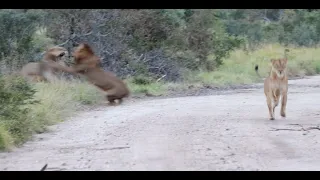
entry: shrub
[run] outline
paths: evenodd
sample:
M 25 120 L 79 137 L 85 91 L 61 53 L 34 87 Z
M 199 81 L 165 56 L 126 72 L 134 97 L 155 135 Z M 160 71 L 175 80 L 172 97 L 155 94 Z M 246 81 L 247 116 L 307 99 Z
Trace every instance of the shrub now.
M 0 37 L 0 49 L 1 55 L 0 60 L 6 60 L 7 64 L 13 67 L 19 66 L 28 61 L 28 60 L 33 58 L 34 47 L 33 40 L 33 36 L 37 29 L 40 24 L 40 20 L 42 16 L 42 11 L 29 11 L 25 12 L 16 10 L 3 9 L 5 10 L 0 10 L 0 28 L 1 32 Z M 16 62 L 20 60 L 22 62 Z M 15 56 L 15 58 L 11 57 Z
M 34 94 L 36 93 L 35 89 L 30 86 L 28 82 L 19 76 L 11 75 L 9 76 L 0 76 L 0 126 L 1 126 L 0 130 L 2 131 L 0 134 L 2 137 L 0 143 L 2 143 L 1 147 L 5 147 L 4 144 L 7 143 L 6 140 L 8 137 L 12 137 L 14 143 L 18 144 L 25 141 L 32 132 L 30 123 L 27 118 L 26 118 L 30 109 L 27 105 L 29 104 L 40 103 L 34 99 Z

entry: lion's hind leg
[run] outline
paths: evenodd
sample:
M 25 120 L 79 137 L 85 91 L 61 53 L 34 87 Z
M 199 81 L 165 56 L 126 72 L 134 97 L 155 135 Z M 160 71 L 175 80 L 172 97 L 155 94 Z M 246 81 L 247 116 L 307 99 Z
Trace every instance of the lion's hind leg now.
M 27 75 L 26 78 L 27 80 L 33 83 L 37 83 L 42 81 L 46 81 L 45 80 L 42 76 L 38 75 Z
M 37 82 L 43 82 L 47 80 L 42 76 L 37 76 L 36 79 Z
M 120 99 L 119 97 L 118 102 L 119 105 L 123 103 L 123 99 L 121 97 Z
M 117 102 L 118 105 L 122 104 L 123 100 L 124 99 L 117 97 L 119 96 L 110 95 L 106 95 L 106 96 L 108 100 L 110 105 L 116 105 L 116 101 L 114 100 L 118 100 L 118 104 Z
M 123 98 L 122 100 L 123 96 L 121 93 L 120 95 L 118 89 L 114 88 L 110 89 L 109 90 L 108 88 L 106 97 L 108 101 L 109 101 L 111 105 L 115 105 L 115 100 L 118 100 L 118 105 L 122 104 L 123 100 Z
M 110 105 L 116 105 L 115 99 L 116 101 L 117 97 L 113 95 L 106 95 L 107 100 L 108 100 Z

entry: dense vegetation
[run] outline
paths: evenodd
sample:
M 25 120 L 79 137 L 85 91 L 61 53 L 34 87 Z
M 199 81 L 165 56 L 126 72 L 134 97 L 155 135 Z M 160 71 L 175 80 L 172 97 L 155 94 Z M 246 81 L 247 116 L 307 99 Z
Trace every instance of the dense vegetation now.
M 133 91 L 154 91 L 165 89 L 167 84 L 178 83 L 208 84 L 222 85 L 240 83 L 252 83 L 258 80 L 253 71 L 253 67 L 255 63 L 263 64 L 262 73 L 266 74 L 268 70 L 268 58 L 283 56 L 284 48 L 290 48 L 290 76 L 297 76 L 310 75 L 320 72 L 320 66 L 317 46 L 320 40 L 320 11 L 299 9 L 222 9 L 178 9 L 174 10 L 158 9 L 151 10 L 145 9 L 106 9 L 100 10 L 76 9 L 36 10 L 30 9 L 10 10 L 2 9 L 0 13 L 0 72 L 1 76 L 0 81 L 1 103 L 7 106 L 0 105 L 0 148 L 7 148 L 11 144 L 16 144 L 22 142 L 33 132 L 42 132 L 45 126 L 67 115 L 64 111 L 72 110 L 78 104 L 89 104 L 102 99 L 92 95 L 95 88 L 89 87 L 78 81 L 72 84 L 61 82 L 57 84 L 38 84 L 34 87 L 18 77 L 8 75 L 8 73 L 18 70 L 28 62 L 40 60 L 43 50 L 53 45 L 61 45 L 71 51 L 74 46 L 81 42 L 87 42 L 92 46 L 96 54 L 102 58 L 102 65 L 105 70 L 110 70 L 128 81 L 129 85 Z M 35 104 L 30 103 L 35 96 L 37 100 Z M 29 118 L 21 118 L 22 114 Z
M 217 10 L 184 9 L 168 10 L 162 9 L 150 10 L 144 9 L 120 10 L 116 9 L 110 10 L 49 10 L 45 11 L 24 9 L 25 10 L 0 10 L 1 33 L 0 38 L 1 62 L 6 64 L 8 68 L 19 67 L 29 61 L 35 61 L 41 59 L 39 55 L 47 45 L 61 44 L 71 50 L 74 45 L 84 41 L 93 46 L 96 52 L 103 60 L 103 65 L 105 69 L 111 70 L 123 77 L 139 75 L 148 75 L 154 78 L 165 76 L 164 80 L 181 80 L 183 72 L 190 70 L 213 70 L 223 63 L 223 59 L 227 57 L 232 50 L 240 47 L 247 51 L 254 50 L 264 44 L 269 43 L 279 43 L 285 46 L 289 45 L 306 46 L 316 46 L 319 42 L 320 24 L 319 11 L 303 10 L 265 9 Z

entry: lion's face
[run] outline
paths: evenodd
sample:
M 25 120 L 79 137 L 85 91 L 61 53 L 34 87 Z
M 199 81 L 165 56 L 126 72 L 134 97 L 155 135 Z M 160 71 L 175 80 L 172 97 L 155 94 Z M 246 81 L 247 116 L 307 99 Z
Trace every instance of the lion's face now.
M 80 45 L 76 47 L 72 54 L 72 55 L 74 58 L 76 63 L 81 63 L 78 61 L 84 60 L 94 55 L 93 54 L 93 53 L 89 46 L 85 44 L 80 44 Z
M 74 50 L 72 54 L 73 57 L 77 59 L 78 57 L 79 59 L 79 57 L 84 55 L 84 47 L 81 43 L 81 45 L 77 46 Z
M 55 58 L 52 59 L 55 60 L 59 60 L 57 59 L 61 60 L 61 58 L 65 57 L 69 54 L 68 53 L 67 49 L 66 49 L 62 47 L 54 47 L 49 49 L 48 49 L 46 53 L 47 55 L 51 55 L 55 57 Z
M 285 58 L 281 58 L 283 59 L 273 59 L 271 60 L 272 62 L 273 71 L 275 71 L 278 77 L 282 78 L 285 74 L 285 73 L 287 66 L 287 59 Z

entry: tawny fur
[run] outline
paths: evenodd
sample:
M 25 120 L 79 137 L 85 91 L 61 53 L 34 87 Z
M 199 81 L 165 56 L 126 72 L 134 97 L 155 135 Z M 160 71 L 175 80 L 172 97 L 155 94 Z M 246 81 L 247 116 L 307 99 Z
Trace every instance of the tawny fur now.
M 113 73 L 105 71 L 97 65 L 100 63 L 100 57 L 96 56 L 91 48 L 88 44 L 83 43 L 78 46 L 73 53 L 74 61 L 75 61 L 75 65 L 71 67 L 73 72 L 78 73 L 86 77 L 88 81 L 107 93 L 106 97 L 110 104 L 114 104 L 117 99 L 119 101 L 119 105 L 122 101 L 122 98 L 129 96 L 129 90 L 125 83 L 120 78 L 116 77 Z
M 287 94 L 288 90 L 288 85 L 287 64 L 287 58 L 284 58 L 280 59 L 271 59 L 272 66 L 270 74 L 270 76 L 265 79 L 264 82 L 264 92 L 266 97 L 270 120 L 274 120 L 275 118 L 274 112 L 279 103 L 281 96 L 281 109 L 280 114 L 282 117 L 286 117 Z M 255 69 L 258 74 L 258 67 L 257 64 Z
M 52 81 L 56 79 L 58 74 L 62 72 L 61 69 L 64 69 L 62 68 L 67 66 L 66 65 L 63 60 L 60 59 L 65 56 L 67 54 L 67 50 L 65 48 L 59 47 L 54 47 L 49 49 L 45 52 L 43 59 L 39 62 L 32 62 L 27 64 L 21 69 L 20 74 L 24 77 L 34 82 L 45 81 Z
M 31 62 L 23 66 L 20 72 L 21 75 L 27 79 L 33 82 L 37 82 L 44 81 L 44 77 L 40 75 L 40 67 L 39 62 Z

